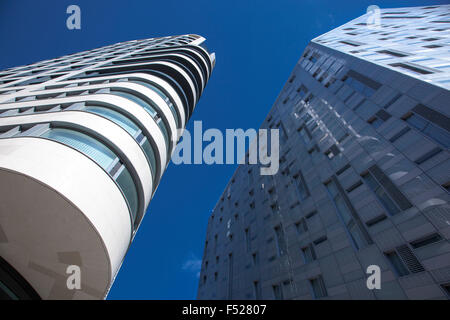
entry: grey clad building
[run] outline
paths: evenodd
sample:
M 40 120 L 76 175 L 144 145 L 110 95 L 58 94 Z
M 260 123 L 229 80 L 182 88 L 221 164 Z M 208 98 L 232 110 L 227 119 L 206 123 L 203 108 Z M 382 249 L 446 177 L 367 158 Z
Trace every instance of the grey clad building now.
M 385 9 L 364 15 L 312 40 L 307 46 L 261 127 L 280 129 L 280 169 L 275 176 L 261 176 L 258 165 L 240 165 L 214 208 L 209 220 L 198 291 L 198 299 L 448 299 L 450 295 L 450 159 L 449 155 L 450 137 L 450 5 L 411 8 Z M 381 288 L 370 290 L 367 285 L 367 268 L 374 265 L 380 268 Z
M 5 70 L 0 72 L 0 299 L 101 299 L 106 297 L 166 168 L 176 145 L 208 81 L 215 64 L 215 54 L 208 52 L 200 35 L 186 35 L 129 41 Z

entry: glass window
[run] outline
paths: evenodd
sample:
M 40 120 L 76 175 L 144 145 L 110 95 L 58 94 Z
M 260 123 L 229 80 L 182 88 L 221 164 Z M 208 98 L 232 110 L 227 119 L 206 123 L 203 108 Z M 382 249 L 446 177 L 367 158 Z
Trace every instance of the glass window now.
M 129 171 L 123 166 L 122 170 L 115 180 L 118 184 L 124 194 L 129 206 L 132 213 L 134 220 L 136 217 L 138 206 L 138 200 L 136 187 Z
M 331 181 L 325 185 L 328 190 L 328 192 L 334 203 L 339 217 L 343 220 L 342 221 L 348 232 L 348 236 L 356 249 L 359 249 L 368 245 L 370 240 L 369 236 L 363 233 L 360 226 L 356 223 L 349 207 L 344 199 L 344 197 L 337 187 L 335 181 Z
M 300 134 L 303 139 L 304 143 L 309 143 L 307 142 L 311 141 L 311 138 L 309 132 L 306 131 L 309 130 L 305 127 L 302 127 L 299 132 L 300 132 Z
M 395 251 L 391 251 L 393 252 L 385 253 L 385 254 L 398 276 L 404 276 L 409 274 L 409 272 L 405 265 L 404 265 L 402 261 L 398 255 Z
M 52 128 L 40 136 L 42 137 L 60 142 L 66 145 L 70 146 L 86 155 L 102 167 L 106 171 L 110 174 L 110 169 L 113 163 L 116 163 L 117 156 L 107 147 L 99 141 L 83 133 L 68 129 L 62 128 Z M 116 178 L 113 177 L 124 195 L 125 199 L 129 205 L 130 211 L 134 220 L 137 214 L 138 200 L 136 187 L 130 174 L 123 164 Z
M 179 116 L 174 107 L 172 101 L 162 90 L 155 86 L 146 82 L 137 80 L 133 80 L 129 82 L 132 82 L 143 85 L 152 90 L 156 92 L 159 96 L 165 100 L 169 107 L 175 119 L 175 121 L 178 128 L 179 126 Z
M 11 290 L 0 280 L 0 300 L 19 300 L 19 299 L 15 293 Z
M 309 197 L 309 191 L 306 185 L 303 177 L 301 173 L 301 172 L 294 176 L 295 182 L 295 184 L 301 200 L 303 200 Z
M 144 152 L 151 167 L 153 175 L 157 174 L 156 173 L 156 161 L 154 151 L 150 143 L 146 137 L 143 141 L 141 146 L 144 151 Z
M 90 106 L 86 106 L 85 110 L 102 116 L 112 121 L 121 127 L 128 132 L 131 136 L 135 137 L 135 136 L 139 130 L 138 126 L 129 119 L 123 115 L 116 111 L 104 107 Z
M 310 283 L 312 288 L 313 294 L 315 299 L 319 299 L 327 296 L 327 291 L 325 285 L 321 276 L 318 277 L 313 279 L 310 279 Z
M 373 191 L 377 198 L 382 204 L 390 215 L 394 215 L 400 212 L 399 208 L 398 208 L 378 182 L 374 179 L 370 173 L 365 174 L 363 178 L 366 182 L 371 190 Z
M 422 131 L 426 127 L 428 122 L 424 119 L 414 114 L 413 114 L 405 120 L 407 121 L 407 122 L 420 131 Z
M 304 260 L 305 263 L 308 263 L 314 261 L 316 258 L 315 252 L 313 247 L 310 243 L 307 247 L 302 248 L 302 253 Z
M 146 102 L 140 98 L 134 95 L 127 92 L 119 91 L 111 91 L 112 94 L 120 96 L 135 102 L 146 110 L 153 118 L 157 116 L 157 111 L 151 106 Z
M 42 137 L 57 141 L 72 147 L 81 152 L 93 160 L 103 168 L 103 169 L 108 170 L 112 163 L 117 158 L 115 154 L 107 147 L 95 139 L 85 134 L 75 131 L 67 129 L 61 128 L 54 128 L 45 132 Z
M 355 224 L 353 220 L 349 223 L 348 229 L 351 236 L 355 244 L 357 249 L 364 247 L 368 245 L 368 243 L 365 237 L 362 233 L 360 228 Z
M 143 150 L 149 164 L 151 168 L 153 178 L 155 178 L 156 170 L 156 164 L 154 152 L 148 140 L 141 132 L 140 127 L 131 120 L 117 111 L 112 110 L 108 108 L 95 106 L 87 106 L 85 109 L 86 111 L 98 114 L 112 121 L 121 127 L 129 133 L 139 143 Z
M 275 230 L 277 242 L 278 252 L 279 256 L 281 256 L 285 254 L 286 252 L 286 245 L 285 240 L 284 233 L 280 226 L 276 226 L 278 227 L 275 227 Z
M 450 134 L 442 129 L 437 127 L 430 123 L 423 131 L 425 134 L 433 139 L 447 148 L 450 148 Z
M 142 99 L 132 94 L 126 92 L 118 91 L 111 91 L 111 93 L 126 98 L 135 102 L 141 106 L 154 118 L 162 132 L 166 143 L 167 149 L 169 146 L 169 137 L 168 132 L 166 126 L 157 112 L 154 107 Z
M 273 291 L 275 300 L 283 300 L 283 292 L 281 286 L 277 285 L 274 285 L 273 287 Z

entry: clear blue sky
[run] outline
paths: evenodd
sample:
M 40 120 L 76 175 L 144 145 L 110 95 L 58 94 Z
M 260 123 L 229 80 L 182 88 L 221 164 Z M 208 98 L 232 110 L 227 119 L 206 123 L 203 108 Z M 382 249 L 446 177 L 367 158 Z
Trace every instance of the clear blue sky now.
M 444 3 L 449 1 L 369 1 L 279 0 L 275 1 L 257 0 L 165 0 L 161 1 L 135 0 L 108 1 L 92 0 L 48 1 L 0 0 L 0 69 L 34 62 L 128 40 L 191 33 L 199 34 L 207 38 L 207 46 L 217 54 L 217 65 L 187 129 L 192 130 L 194 120 L 202 120 L 204 130 L 208 128 L 258 128 L 268 112 L 309 40 L 364 13 L 369 5 L 376 4 L 382 8 L 426 5 Z M 236 167 L 232 165 L 177 165 L 170 164 L 164 176 L 109 295 L 109 299 L 195 299 L 198 281 L 197 274 L 202 255 L 208 218 L 212 209 Z M 66 25 L 66 7 L 75 3 L 81 7 L 81 30 L 67 30 Z

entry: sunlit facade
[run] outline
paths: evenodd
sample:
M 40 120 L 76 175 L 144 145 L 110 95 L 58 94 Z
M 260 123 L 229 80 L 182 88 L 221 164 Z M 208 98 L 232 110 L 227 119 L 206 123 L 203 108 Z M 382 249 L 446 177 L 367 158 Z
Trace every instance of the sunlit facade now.
M 100 299 L 106 296 L 164 172 L 176 145 L 208 81 L 215 63 L 215 53 L 209 53 L 204 45 L 205 39 L 197 35 L 184 35 L 124 42 L 0 72 L 0 257 L 0 298 L 19 299 L 35 298 L 50 299 Z M 81 288 L 73 288 L 66 284 L 71 273 L 69 266 L 79 267 Z
M 380 30 L 368 25 L 369 13 L 315 39 L 307 46 L 261 127 L 280 129 L 280 170 L 275 176 L 261 176 L 258 165 L 240 165 L 214 208 L 209 220 L 198 292 L 199 299 L 448 299 L 450 287 L 450 156 L 450 100 L 448 67 L 450 42 L 448 25 L 450 5 L 418 8 L 381 9 Z M 381 289 L 371 289 L 367 287 L 368 269 L 370 265 L 379 266 Z

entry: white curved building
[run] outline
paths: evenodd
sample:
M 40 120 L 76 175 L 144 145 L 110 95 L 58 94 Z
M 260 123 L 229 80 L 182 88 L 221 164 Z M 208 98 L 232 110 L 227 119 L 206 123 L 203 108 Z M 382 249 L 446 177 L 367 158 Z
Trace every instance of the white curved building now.
M 105 298 L 180 137 L 210 76 L 215 63 L 215 54 L 209 52 L 203 44 L 206 39 L 195 34 L 124 42 L 0 72 L 0 299 L 100 299 Z M 66 283 L 77 283 L 72 276 L 77 276 L 68 266 L 79 266 L 81 289 L 74 288 Z

